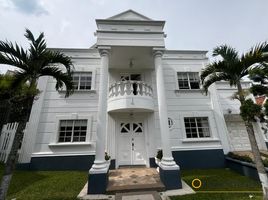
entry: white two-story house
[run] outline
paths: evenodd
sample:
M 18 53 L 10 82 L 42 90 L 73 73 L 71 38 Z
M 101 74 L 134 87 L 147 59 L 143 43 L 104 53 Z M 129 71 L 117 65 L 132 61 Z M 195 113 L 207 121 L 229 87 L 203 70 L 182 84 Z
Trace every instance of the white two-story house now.
M 223 81 L 211 86 L 207 95 L 202 92 L 200 83 L 199 74 L 209 61 L 206 55 L 207 51 L 169 50 L 165 48 L 165 40 L 166 36 L 163 30 L 166 21 L 156 21 L 130 10 L 124 12 L 107 19 L 97 19 L 96 42 L 92 47 L 85 49 L 56 49 L 71 57 L 75 68 L 73 79 L 75 86 L 75 93 L 68 98 L 64 98 L 64 91 L 58 93 L 55 89 L 55 81 L 51 78 L 44 78 L 40 79 L 38 86 L 41 91 L 39 98 L 34 104 L 23 144 L 20 160 L 21 165 L 34 169 L 91 169 L 89 173 L 96 174 L 106 173 L 108 166 L 104 159 L 105 151 L 111 156 L 111 163 L 110 168 L 117 168 L 124 165 L 144 165 L 148 167 L 155 167 L 155 155 L 159 149 L 163 149 L 163 158 L 159 167 L 164 170 L 174 170 L 194 168 L 216 168 L 225 166 L 224 154 L 234 150 L 246 150 L 250 148 L 245 128 L 239 116 L 239 102 L 229 99 L 236 90 Z M 266 149 L 266 144 L 260 130 L 257 135 L 260 147 Z M 244 82 L 243 87 L 249 87 L 249 82 Z

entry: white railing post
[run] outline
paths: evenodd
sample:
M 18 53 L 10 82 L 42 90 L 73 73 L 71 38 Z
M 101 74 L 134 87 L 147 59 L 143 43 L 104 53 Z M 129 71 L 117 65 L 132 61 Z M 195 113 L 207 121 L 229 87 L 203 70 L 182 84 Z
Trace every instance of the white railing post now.
M 142 81 L 131 81 L 127 80 L 129 81 L 120 81 L 115 83 L 110 86 L 109 91 L 109 98 L 117 97 L 119 96 L 123 96 L 134 95 L 134 91 L 135 92 L 137 93 L 135 95 L 147 97 L 146 96 L 152 97 L 152 87 L 146 83 Z M 133 86 L 136 85 L 136 88 Z

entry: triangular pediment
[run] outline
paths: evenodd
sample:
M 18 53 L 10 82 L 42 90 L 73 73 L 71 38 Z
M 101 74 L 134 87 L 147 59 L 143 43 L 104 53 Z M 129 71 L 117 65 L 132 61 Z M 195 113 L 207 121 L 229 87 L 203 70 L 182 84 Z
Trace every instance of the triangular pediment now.
M 138 20 L 145 21 L 149 21 L 153 20 L 149 18 L 134 11 L 130 9 L 131 10 L 128 10 L 124 12 L 118 14 L 107 19 L 110 20 L 136 20 L 140 21 Z

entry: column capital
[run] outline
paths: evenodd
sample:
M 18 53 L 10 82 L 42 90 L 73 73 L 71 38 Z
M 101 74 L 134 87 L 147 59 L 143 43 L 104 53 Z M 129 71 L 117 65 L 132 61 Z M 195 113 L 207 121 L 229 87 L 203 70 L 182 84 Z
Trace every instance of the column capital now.
M 111 47 L 107 46 L 100 46 L 99 45 L 98 50 L 100 54 L 100 56 L 109 56 L 111 49 Z
M 165 48 L 153 48 L 153 53 L 154 57 L 160 56 L 161 57 L 162 57 L 165 50 Z

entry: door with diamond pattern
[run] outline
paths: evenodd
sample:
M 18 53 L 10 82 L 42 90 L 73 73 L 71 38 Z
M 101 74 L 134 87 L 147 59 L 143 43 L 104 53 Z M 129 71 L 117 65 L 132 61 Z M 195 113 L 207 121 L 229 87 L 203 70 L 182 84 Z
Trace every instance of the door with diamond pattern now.
M 118 140 L 118 165 L 145 165 L 146 163 L 145 139 L 143 122 L 124 122 L 120 123 L 120 128 Z

